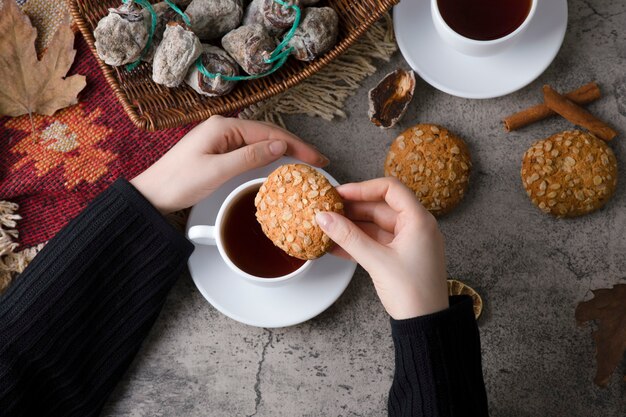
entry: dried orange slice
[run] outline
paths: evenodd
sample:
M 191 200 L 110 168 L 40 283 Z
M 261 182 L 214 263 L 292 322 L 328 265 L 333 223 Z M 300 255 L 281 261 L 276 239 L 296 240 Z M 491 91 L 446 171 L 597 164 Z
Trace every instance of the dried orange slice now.
M 481 297 L 474 289 L 467 285 L 457 280 L 453 279 L 450 279 L 447 281 L 448 285 L 448 292 L 450 296 L 455 295 L 468 295 L 472 297 L 473 303 L 473 308 L 476 320 L 480 317 L 483 307 L 483 302 Z

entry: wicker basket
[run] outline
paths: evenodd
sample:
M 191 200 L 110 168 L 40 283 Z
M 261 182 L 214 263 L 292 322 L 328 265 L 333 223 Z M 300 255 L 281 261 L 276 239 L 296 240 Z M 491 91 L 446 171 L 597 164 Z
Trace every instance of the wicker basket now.
M 122 0 L 70 0 L 71 14 L 96 58 L 107 80 L 133 123 L 141 129 L 152 131 L 173 127 L 204 119 L 216 114 L 229 114 L 280 93 L 309 77 L 345 51 L 374 23 L 400 0 L 328 0 L 327 5 L 336 10 L 339 16 L 339 37 L 338 42 L 333 49 L 320 58 L 310 63 L 304 63 L 291 58 L 287 62 L 280 70 L 266 77 L 251 81 L 240 82 L 232 92 L 223 97 L 211 98 L 200 95 L 185 85 L 177 88 L 168 88 L 154 83 L 151 79 L 151 65 L 144 63 L 131 72 L 121 67 L 111 67 L 99 59 L 95 51 L 93 31 L 100 19 L 107 14 L 108 8 L 118 6 Z

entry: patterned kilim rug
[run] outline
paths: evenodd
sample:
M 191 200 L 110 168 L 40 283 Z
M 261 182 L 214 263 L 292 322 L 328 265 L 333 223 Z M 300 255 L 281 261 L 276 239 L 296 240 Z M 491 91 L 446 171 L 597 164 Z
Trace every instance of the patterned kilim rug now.
M 153 133 L 146 133 L 135 128 L 123 111 L 99 70 L 96 60 L 81 37 L 77 34 L 75 46 L 77 53 L 70 74 L 77 73 L 87 76 L 87 85 L 79 97 L 79 104 L 62 110 L 51 117 L 34 116 L 35 134 L 28 116 L 13 118 L 0 118 L 0 293 L 21 272 L 46 242 L 53 236 L 94 197 L 118 177 L 132 178 L 154 162 L 184 135 L 192 126 Z M 386 17 L 372 28 L 362 39 L 340 58 L 303 83 L 278 96 L 242 112 L 239 117 L 268 120 L 283 125 L 281 114 L 305 114 L 329 119 L 346 116 L 341 110 L 347 97 L 354 93 L 363 79 L 375 72 L 374 59 L 388 60 L 396 49 L 390 18 Z M 38 29 L 37 49 L 42 51 L 58 26 L 68 14 L 67 6 L 63 1 L 29 0 L 18 2 Z

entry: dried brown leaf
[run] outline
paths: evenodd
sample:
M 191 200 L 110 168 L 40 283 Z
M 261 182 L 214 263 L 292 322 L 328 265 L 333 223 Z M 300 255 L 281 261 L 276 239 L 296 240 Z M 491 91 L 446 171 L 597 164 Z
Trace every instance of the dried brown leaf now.
M 35 113 L 51 116 L 57 110 L 77 103 L 77 95 L 86 85 L 85 76 L 79 75 L 65 77 L 73 62 L 76 52 L 73 48 L 74 35 L 69 26 L 69 22 L 60 26 L 50 42 L 40 61 L 36 57 L 35 42 L 37 32 L 26 15 L 21 12 L 14 0 L 4 0 L 0 13 L 0 115 L 16 116 Z
M 592 320 L 596 321 L 597 329 L 592 333 L 596 346 L 597 371 L 594 381 L 598 386 L 606 387 L 612 374 L 622 359 L 626 350 L 626 284 L 617 284 L 613 288 L 592 290 L 594 298 L 588 301 L 579 303 L 575 312 L 575 316 L 579 325 Z

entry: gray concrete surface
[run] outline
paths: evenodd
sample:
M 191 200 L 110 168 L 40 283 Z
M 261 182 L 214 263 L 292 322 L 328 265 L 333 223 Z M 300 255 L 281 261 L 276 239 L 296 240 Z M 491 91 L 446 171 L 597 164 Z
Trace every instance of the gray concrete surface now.
M 399 54 L 369 79 L 347 105 L 349 119 L 327 122 L 300 116 L 287 119 L 292 130 L 317 145 L 334 160 L 329 169 L 341 182 L 358 181 L 382 175 L 382 160 L 392 139 L 404 128 L 421 121 L 442 124 L 466 138 L 475 161 L 470 192 L 461 207 L 440 221 L 446 237 L 449 275 L 466 281 L 482 294 L 486 303 L 480 326 L 485 377 L 492 416 L 626 416 L 626 383 L 621 381 L 626 365 L 620 364 L 607 390 L 594 387 L 595 360 L 590 328 L 576 328 L 573 311 L 578 301 L 589 297 L 589 289 L 610 286 L 626 279 L 626 168 L 622 167 L 617 195 L 601 212 L 575 220 L 554 220 L 533 207 L 523 191 L 519 176 L 521 155 L 533 141 L 570 127 L 565 120 L 554 119 L 505 135 L 499 121 L 502 116 L 540 100 L 540 85 L 549 83 L 564 91 L 595 79 L 600 83 L 605 96 L 589 109 L 626 133 L 626 3 L 622 0 L 572 0 L 569 5 L 570 19 L 565 42 L 554 64 L 535 82 L 517 93 L 498 99 L 479 101 L 456 98 L 437 91 L 420 80 L 416 97 L 400 127 L 384 133 L 366 121 L 366 93 L 385 72 L 406 65 Z M 384 416 L 393 367 L 392 344 L 387 320 L 367 275 L 359 268 L 350 286 L 337 303 L 317 318 L 296 327 L 274 330 L 250 328 L 222 316 L 203 299 L 188 276 L 179 281 L 144 347 L 106 407 L 105 416 Z M 620 162 L 626 159 L 626 146 L 623 135 L 611 144 Z

